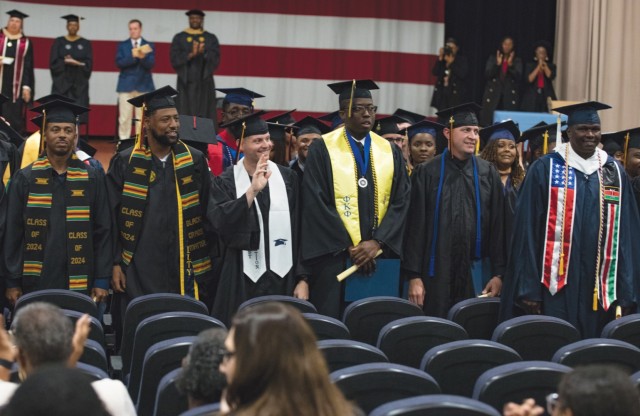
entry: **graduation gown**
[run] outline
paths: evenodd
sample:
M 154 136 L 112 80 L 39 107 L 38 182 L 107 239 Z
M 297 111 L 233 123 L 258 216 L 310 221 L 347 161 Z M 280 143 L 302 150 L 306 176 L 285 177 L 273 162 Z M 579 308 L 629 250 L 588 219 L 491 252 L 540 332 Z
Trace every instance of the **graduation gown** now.
M 217 37 L 213 34 L 205 31 L 201 34 L 191 34 L 184 31 L 174 35 L 170 49 L 170 57 L 171 65 L 177 73 L 177 89 L 179 93 L 176 99 L 176 105 L 180 114 L 209 118 L 216 121 L 216 98 L 213 74 L 219 65 L 220 59 L 219 43 Z M 189 60 L 187 55 L 192 51 L 192 41 L 205 42 L 205 54 L 200 54 Z
M 299 159 L 296 158 L 291 165 L 291 169 L 298 175 L 299 181 L 301 184 L 304 176 L 304 172 L 303 167 L 301 167 Z
M 166 163 L 161 161 L 156 156 L 152 156 L 151 168 L 154 179 L 149 185 L 147 200 L 142 225 L 133 259 L 124 272 L 126 276 L 125 304 L 132 299 L 142 295 L 156 293 L 180 293 L 179 252 L 177 198 L 174 170 L 170 157 Z M 133 148 L 128 148 L 112 157 L 107 175 L 107 184 L 111 209 L 113 216 L 116 249 L 113 264 L 120 264 L 122 250 L 118 238 L 118 224 L 115 216 L 120 210 L 120 200 L 130 157 Z M 203 219 L 205 219 L 211 179 L 204 155 L 195 149 L 189 147 L 194 163 L 194 180 L 198 181 L 199 198 Z M 211 276 L 211 272 L 198 277 L 197 281 L 200 291 L 206 291 L 206 286 Z M 211 231 L 205 220 L 205 232 Z M 213 251 L 214 246 L 209 244 Z
M 7 288 L 21 287 L 24 293 L 46 289 L 69 289 L 69 279 L 67 271 L 68 259 L 67 246 L 65 188 L 66 174 L 60 176 L 52 168 L 52 203 L 46 244 L 44 248 L 43 270 L 35 285 L 27 287 L 22 285 L 23 259 L 25 224 L 25 209 L 29 193 L 29 184 L 31 173 L 31 164 L 14 175 L 8 189 L 8 200 L 7 219 L 3 253 L 7 272 Z M 113 249 L 111 219 L 105 182 L 105 176 L 103 171 L 87 167 L 89 174 L 89 182 L 87 189 L 90 203 L 91 223 L 93 238 L 93 268 L 88 283 L 88 288 L 96 287 L 107 289 L 112 272 Z
M 514 315 L 514 305 L 524 300 L 541 301 L 543 314 L 557 317 L 568 321 L 580 331 L 583 337 L 598 337 L 602 328 L 615 312 L 615 303 L 606 314 L 600 305 L 597 312 L 592 307 L 599 226 L 599 180 L 597 171 L 588 176 L 576 169 L 576 198 L 572 239 L 572 248 L 566 286 L 552 296 L 549 291 L 541 282 L 549 192 L 549 171 L 551 158 L 564 159 L 558 153 L 543 156 L 531 165 L 519 193 L 515 216 L 516 227 L 511 242 L 512 252 L 504 282 L 500 316 L 502 321 Z M 623 168 L 619 167 L 622 177 L 620 230 L 617 272 L 617 289 L 618 305 L 631 307 L 636 300 L 634 273 L 638 274 L 638 245 L 636 237 L 640 231 L 637 210 L 631 187 Z M 612 167 L 615 160 L 609 156 L 605 165 Z
M 497 65 L 495 54 L 493 54 L 488 57 L 485 68 L 485 75 L 486 83 L 483 95 L 482 103 L 482 109 L 480 113 L 480 125 L 485 126 L 493 125 L 493 114 L 495 110 L 505 110 L 514 111 L 519 109 L 520 93 L 520 85 L 523 68 L 521 58 L 515 57 L 513 61 L 513 65 L 508 67 L 506 74 L 502 74 L 502 70 L 501 66 Z
M 270 194 L 268 185 L 257 195 L 250 209 L 245 195 L 237 199 L 236 194 L 234 168 L 230 167 L 213 179 L 208 210 L 208 218 L 220 239 L 220 279 L 211 315 L 228 324 L 242 302 L 255 297 L 270 295 L 292 295 L 295 282 L 295 275 L 298 244 L 298 218 L 299 202 L 298 180 L 294 172 L 287 168 L 278 166 L 284 180 L 289 204 L 292 238 L 293 257 L 294 263 L 289 273 L 282 278 L 268 269 L 255 283 L 243 273 L 243 250 L 257 250 L 260 242 L 260 231 L 255 202 L 260 205 L 264 227 L 265 249 L 265 258 L 269 269 L 269 242 L 271 238 L 268 227 L 269 221 Z
M 348 257 L 347 250 L 353 243 L 335 207 L 334 184 L 330 156 L 324 140 L 315 140 L 310 146 L 306 161 L 302 189 L 301 244 L 301 259 L 305 268 L 312 271 L 310 278 L 310 299 L 320 313 L 334 317 L 339 317 L 343 305 L 343 286 L 336 279 L 336 275 L 345 270 Z M 374 195 L 372 169 L 367 170 L 368 188 L 358 188 L 360 230 L 363 241 L 374 239 L 384 243 L 383 257 L 401 258 L 402 253 L 402 244 L 404 236 L 404 224 L 408 207 L 407 202 L 410 192 L 410 184 L 401 150 L 396 146 L 392 146 L 394 173 L 388 210 L 374 233 Z
M 472 264 L 475 254 L 476 228 L 476 202 L 472 160 L 460 161 L 452 158 L 448 152 L 444 155 L 438 155 L 430 162 L 417 166 L 412 175 L 412 190 L 404 251 L 403 272 L 409 277 L 421 276 L 426 290 L 424 309 L 427 315 L 446 317 L 451 306 L 460 301 L 475 296 L 471 275 Z M 495 167 L 487 161 L 477 158 L 477 163 L 482 217 L 481 232 L 481 257 L 490 259 L 491 267 L 490 276 L 503 276 L 505 264 L 504 245 L 504 198 L 501 180 Z M 434 218 L 442 157 L 445 157 L 445 175 L 441 196 L 435 258 L 435 277 L 429 277 L 429 264 L 434 227 Z
M 3 116 L 17 132 L 22 133 L 25 128 L 23 112 L 24 102 L 22 99 L 22 89 L 24 86 L 31 88 L 31 97 L 33 98 L 35 94 L 34 59 L 33 56 L 33 44 L 30 40 L 23 35 L 18 39 L 11 39 L 4 37 L 4 57 L 16 58 L 16 54 L 18 51 L 18 44 L 22 39 L 28 39 L 28 45 L 23 59 L 19 57 L 10 65 L 4 64 L 2 68 L 2 76 L 0 80 L 0 92 L 10 99 L 0 106 L 0 116 Z M 19 73 L 17 79 L 19 83 L 19 87 L 17 91 L 17 96 L 14 97 L 13 81 L 18 61 L 22 62 L 23 68 L 21 77 Z M 3 36 L 7 33 L 3 28 Z M 0 48 L 0 56 L 3 51 Z M 0 42 L 0 47 L 2 47 L 2 42 Z
M 52 93 L 66 96 L 73 99 L 77 104 L 85 107 L 89 107 L 89 81 L 92 71 L 92 63 L 93 59 L 91 42 L 83 37 L 73 41 L 69 41 L 66 37 L 62 36 L 55 39 L 54 43 L 52 44 L 50 56 L 50 69 L 52 77 Z M 84 66 L 67 65 L 64 61 L 65 55 L 70 55 L 72 58 L 85 64 Z

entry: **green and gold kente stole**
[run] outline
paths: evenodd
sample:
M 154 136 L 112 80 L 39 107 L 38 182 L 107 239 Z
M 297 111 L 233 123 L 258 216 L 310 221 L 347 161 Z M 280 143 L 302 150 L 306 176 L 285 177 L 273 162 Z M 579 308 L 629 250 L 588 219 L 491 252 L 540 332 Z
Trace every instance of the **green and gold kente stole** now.
M 174 169 L 177 203 L 179 239 L 182 243 L 179 248 L 180 266 L 180 293 L 198 298 L 197 277 L 211 270 L 211 261 L 209 257 L 200 204 L 198 184 L 194 177 L 195 172 L 192 154 L 183 142 L 179 141 L 172 150 L 172 158 Z M 119 232 L 122 249 L 122 266 L 126 269 L 133 259 L 142 227 L 152 169 L 152 156 L 148 147 L 143 146 L 132 151 L 121 197 L 120 211 L 118 217 Z
M 88 196 L 89 175 L 85 165 L 73 154 L 70 159 L 65 182 L 66 230 L 67 257 L 68 261 L 67 270 L 69 281 L 69 289 L 76 291 L 87 291 L 89 278 L 93 265 L 92 252 L 92 240 L 90 206 Z M 51 163 L 44 155 L 33 163 L 29 185 L 29 193 L 26 208 L 26 217 L 23 271 L 23 284 L 26 286 L 35 284 L 42 272 L 45 248 L 47 240 L 47 231 L 49 227 L 52 198 L 53 180 Z M 54 245 L 62 242 L 53 242 Z

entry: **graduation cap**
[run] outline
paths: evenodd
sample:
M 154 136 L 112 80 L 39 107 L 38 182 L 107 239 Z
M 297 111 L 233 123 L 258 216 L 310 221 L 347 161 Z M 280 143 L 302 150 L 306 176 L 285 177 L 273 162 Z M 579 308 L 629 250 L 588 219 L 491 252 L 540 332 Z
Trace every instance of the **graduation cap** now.
M 587 102 L 581 103 L 560 107 L 552 110 L 564 114 L 568 116 L 567 124 L 570 126 L 580 124 L 600 124 L 600 119 L 597 112 L 598 111 L 612 108 L 609 105 L 595 101 L 591 101 Z
M 445 126 L 439 123 L 428 120 L 422 120 L 410 126 L 406 129 L 409 140 L 418 134 L 423 133 L 429 134 L 435 138 L 436 138 L 438 132 L 440 132 Z
M 404 119 L 394 115 L 393 115 L 376 120 L 374 126 L 373 131 L 377 134 L 381 136 L 388 134 L 402 134 L 397 127 L 399 123 L 405 122 Z
M 24 143 L 24 138 L 16 131 L 6 122 L 0 119 L 0 134 L 2 138 L 9 142 L 13 144 L 18 148 Z
M 400 117 L 404 121 L 409 123 L 413 125 L 427 118 L 423 115 L 406 110 L 399 108 L 392 115 Z
M 297 121 L 290 115 L 298 109 L 294 109 L 277 115 L 266 120 L 268 123 L 272 123 L 286 125 L 291 125 L 295 123 Z
M 195 15 L 197 15 L 203 17 L 205 16 L 205 14 L 202 10 L 198 9 L 191 9 L 184 14 L 188 16 Z
M 278 141 L 285 141 L 286 131 L 289 129 L 293 129 L 297 130 L 299 128 L 296 126 L 291 126 L 280 124 L 269 122 L 267 122 L 268 130 L 271 140 Z
M 179 93 L 172 87 L 168 85 L 147 93 L 137 96 L 127 101 L 136 107 L 143 107 L 147 114 L 159 109 L 176 107 L 173 97 Z
M 68 14 L 66 15 L 61 17 L 61 18 L 66 20 L 68 22 L 66 23 L 75 22 L 79 22 L 80 20 L 84 20 L 84 18 L 74 14 Z
M 605 133 L 601 135 L 601 141 L 603 144 L 603 148 L 610 156 L 614 156 L 616 152 L 623 152 L 623 163 L 625 163 L 627 158 L 628 149 L 633 148 L 640 149 L 640 126 L 629 130 L 625 130 L 617 132 Z
M 519 143 L 522 139 L 518 125 L 511 119 L 505 121 L 496 123 L 490 126 L 484 128 L 479 131 L 481 140 L 486 144 L 493 140 L 504 139 L 513 141 Z
M 339 94 L 339 104 L 344 100 L 349 99 L 348 113 L 348 117 L 351 117 L 351 110 L 353 99 L 362 98 L 372 98 L 370 90 L 375 90 L 380 89 L 373 80 L 357 80 L 353 80 L 340 82 L 329 84 L 328 85 L 334 93 Z
M 262 110 L 248 115 L 221 125 L 220 128 L 230 128 L 234 137 L 239 137 L 238 142 L 238 149 L 239 149 L 245 137 L 268 133 L 269 129 L 266 121 L 265 121 L 260 117 L 266 113 Z M 236 164 L 239 158 L 240 151 L 238 151 L 236 155 Z
M 344 123 L 340 116 L 339 115 L 339 110 L 332 112 L 319 117 L 317 119 L 327 121 L 331 123 L 331 129 L 334 130 L 339 126 Z
M 37 118 L 33 120 L 35 124 L 39 126 L 42 132 L 44 132 L 46 128 L 46 123 L 70 123 L 77 124 L 78 116 L 91 110 L 87 108 L 70 102 L 59 100 L 53 100 L 40 105 L 31 109 L 33 111 L 42 114 L 42 119 Z M 41 133 L 40 146 L 40 154 L 44 149 L 44 133 Z
M 318 119 L 310 116 L 306 116 L 306 117 L 294 124 L 294 126 L 298 127 L 297 136 L 314 133 L 315 134 L 323 135 L 330 132 L 331 128 Z
M 14 9 L 7 12 L 5 13 L 13 17 L 21 19 L 24 19 L 29 17 L 30 16 L 18 10 Z
M 64 101 L 72 103 L 76 102 L 73 99 L 63 95 L 59 94 L 50 94 L 45 96 L 44 96 L 37 99 L 35 101 L 41 104 L 43 104 L 56 100 Z
M 250 90 L 243 88 L 217 88 L 216 90 L 225 94 L 226 95 L 223 100 L 229 103 L 233 103 L 253 108 L 254 107 L 253 103 L 255 98 L 264 98 L 265 96 Z
M 540 122 L 522 133 L 521 137 L 521 141 L 525 141 L 528 140 L 531 151 L 534 151 L 542 146 L 543 154 L 549 153 L 547 150 L 551 144 L 555 144 L 557 139 L 557 123 L 546 124 L 545 122 Z M 543 140 L 546 135 L 546 144 Z M 566 125 L 566 122 L 562 122 L 562 125 Z
M 92 146 L 88 144 L 88 142 L 80 138 L 78 140 L 78 148 L 82 151 L 84 152 L 92 158 L 94 157 L 97 152 L 97 149 Z
M 204 153 L 207 150 L 208 144 L 217 144 L 215 125 L 212 119 L 186 115 L 179 115 L 180 124 L 178 132 L 180 139 L 186 142 Z
M 477 115 L 481 108 L 478 104 L 471 102 L 442 110 L 436 113 L 441 119 L 447 119 L 447 126 L 451 129 L 464 126 L 479 126 Z

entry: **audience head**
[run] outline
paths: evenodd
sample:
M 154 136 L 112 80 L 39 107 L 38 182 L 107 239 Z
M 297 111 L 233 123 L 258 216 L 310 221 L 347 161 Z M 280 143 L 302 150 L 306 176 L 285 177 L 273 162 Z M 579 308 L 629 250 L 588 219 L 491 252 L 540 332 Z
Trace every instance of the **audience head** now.
M 329 380 L 327 365 L 316 345 L 316 339 L 314 333 L 304 319 L 300 312 L 288 306 L 277 303 L 270 303 L 253 307 L 238 313 L 225 343 L 226 351 L 221 370 L 226 374 L 229 385 L 226 398 L 231 410 L 238 414 L 253 414 L 258 408 L 261 415 L 347 415 L 352 413 L 351 407 L 337 388 Z
M 90 378 L 80 370 L 68 368 L 61 366 L 54 366 L 41 369 L 33 374 L 19 386 L 2 412 L 2 416 L 30 416 L 37 415 L 60 416 L 108 416 L 109 414 L 105 409 L 103 404 L 92 387 Z
M 219 328 L 213 328 L 201 332 L 191 346 L 188 354 L 183 360 L 181 373 L 177 383 L 177 388 L 188 396 L 190 408 L 218 402 L 220 401 L 222 391 L 226 385 L 226 377 L 219 370 L 224 351 L 224 344 L 227 334 L 226 330 Z
M 74 330 L 71 319 L 64 315 L 61 309 L 53 305 L 42 302 L 35 302 L 25 306 L 18 311 L 13 321 L 11 328 L 17 350 L 18 362 L 22 371 L 28 375 L 39 367 L 49 364 L 66 364 L 72 352 L 72 341 Z
M 556 405 L 553 410 L 552 416 L 635 416 L 640 415 L 640 394 L 626 373 L 614 367 L 601 365 L 593 365 L 577 368 L 563 377 L 559 385 Z

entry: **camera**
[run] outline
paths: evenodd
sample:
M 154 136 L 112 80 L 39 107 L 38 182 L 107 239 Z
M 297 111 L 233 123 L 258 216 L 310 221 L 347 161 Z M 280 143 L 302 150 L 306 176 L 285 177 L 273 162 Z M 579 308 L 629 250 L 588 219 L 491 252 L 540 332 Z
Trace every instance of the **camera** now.
M 454 52 L 452 47 L 448 45 L 445 45 L 443 51 L 444 49 L 444 55 L 452 55 Z

